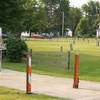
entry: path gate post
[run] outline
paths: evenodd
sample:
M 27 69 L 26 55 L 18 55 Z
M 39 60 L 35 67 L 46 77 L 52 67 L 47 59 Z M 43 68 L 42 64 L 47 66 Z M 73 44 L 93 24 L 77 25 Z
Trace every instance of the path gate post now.
M 73 88 L 78 88 L 79 82 L 78 72 L 79 70 L 79 55 L 75 55 L 75 60 L 74 73 L 74 81 Z
M 30 51 L 30 56 L 27 56 L 27 63 L 26 76 L 26 94 L 31 94 L 31 73 L 32 61 L 32 48 Z
M 2 28 L 0 26 L 0 73 L 2 69 L 2 50 L 6 50 L 6 44 L 2 44 Z

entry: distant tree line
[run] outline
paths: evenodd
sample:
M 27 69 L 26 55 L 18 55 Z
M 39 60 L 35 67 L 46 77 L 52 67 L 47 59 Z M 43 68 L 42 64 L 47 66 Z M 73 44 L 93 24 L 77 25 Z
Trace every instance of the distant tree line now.
M 68 28 L 69 29 L 72 31 L 73 36 L 93 36 L 96 34 L 96 30 L 98 26 L 98 24 L 100 20 L 100 2 L 96 1 L 90 1 L 86 4 L 85 4 L 80 8 L 71 7 L 70 5 L 70 1 L 68 0 L 0 0 L 0 27 L 2 27 L 4 33 L 9 33 L 20 36 L 20 33 L 24 31 L 30 32 L 41 33 L 48 33 L 52 32 L 56 34 L 58 32 L 59 32 L 61 36 L 62 26 L 62 17 L 64 17 L 64 34 L 66 34 Z M 64 16 L 62 16 L 62 13 L 64 13 Z

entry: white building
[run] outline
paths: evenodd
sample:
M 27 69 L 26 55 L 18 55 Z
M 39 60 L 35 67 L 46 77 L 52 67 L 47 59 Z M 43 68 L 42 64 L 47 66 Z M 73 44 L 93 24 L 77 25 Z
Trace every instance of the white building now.
M 67 31 L 66 36 L 72 37 L 72 31 L 71 30 L 67 28 Z
M 21 37 L 29 37 L 30 35 L 30 33 L 24 32 L 22 32 L 21 35 Z
M 96 36 L 97 38 L 100 37 L 100 22 L 99 24 L 99 29 L 98 27 Z

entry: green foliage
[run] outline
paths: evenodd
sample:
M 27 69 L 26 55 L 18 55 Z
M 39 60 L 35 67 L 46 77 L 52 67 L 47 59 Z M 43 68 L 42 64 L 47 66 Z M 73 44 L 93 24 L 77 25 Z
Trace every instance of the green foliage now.
M 96 1 L 91 1 L 93 0 L 89 1 L 88 3 L 83 5 L 82 8 L 82 9 L 86 16 L 90 17 L 95 18 L 99 15 L 97 14 L 100 14 L 100 10 L 99 12 L 100 8 L 100 2 Z
M 76 30 L 79 36 L 80 34 L 81 36 L 84 35 L 88 35 L 89 31 L 88 18 L 83 17 L 83 19 L 82 17 L 78 25 Z
M 36 0 L 32 0 L 28 2 L 27 2 L 25 6 L 26 9 L 30 11 L 29 13 L 28 11 L 28 15 L 26 21 L 24 23 L 26 27 L 26 31 L 35 32 L 39 32 L 40 33 L 45 32 L 46 29 L 48 25 L 48 20 L 46 11 L 44 7 L 43 6 L 42 2 L 37 2 Z
M 4 31 L 12 33 L 19 33 L 24 30 L 25 27 L 23 25 L 24 19 L 25 21 L 25 16 L 26 12 L 24 6 L 23 6 L 27 0 L 0 0 L 0 27 L 2 27 Z
M 19 34 L 19 36 L 22 31 L 39 32 L 39 33 L 48 32 L 52 32 L 50 31 L 56 32 L 61 31 L 62 21 L 62 11 L 64 12 L 65 16 L 65 26 L 67 26 L 68 15 L 69 7 L 69 0 L 55 0 L 57 1 L 51 0 L 19 0 L 6 0 L 4 1 L 0 1 L 0 25 L 6 33 L 7 32 L 17 34 Z
M 65 17 L 64 15 L 65 21 L 65 26 L 67 26 L 68 22 L 67 24 L 68 19 L 69 5 L 69 0 L 42 0 L 43 4 L 44 2 L 46 13 L 47 11 L 48 21 L 48 27 L 47 28 L 48 32 L 52 32 L 50 31 L 55 32 L 61 32 L 62 20 L 62 12 L 64 12 Z
M 100 21 L 99 17 L 100 19 L 100 2 L 96 1 L 91 1 L 93 0 L 90 1 L 86 4 L 83 5 L 82 8 L 84 14 L 87 19 L 88 17 L 88 24 L 89 28 L 88 26 L 89 30 L 89 33 L 87 34 L 92 35 L 96 35 L 96 31 L 98 23 L 98 21 Z
M 66 31 L 68 27 L 72 32 L 72 35 L 75 36 L 76 28 L 82 16 L 82 15 L 87 18 L 88 18 L 89 32 L 88 34 L 91 35 L 95 35 L 96 33 L 97 26 L 100 20 L 100 4 L 98 1 L 94 1 L 90 0 L 88 3 L 83 5 L 82 8 L 83 9 L 78 8 L 70 7 L 69 2 L 71 0 L 0 0 L 0 27 L 2 27 L 4 32 L 7 33 L 12 33 L 15 35 L 20 36 L 20 33 L 24 31 L 25 33 L 25 31 L 33 33 L 47 33 L 51 32 L 55 33 L 60 32 L 61 34 L 62 26 L 62 15 L 64 11 L 64 34 Z M 83 33 L 84 35 L 84 32 Z
M 6 43 L 7 43 L 7 48 L 6 53 L 9 60 L 13 62 L 19 62 L 23 59 L 21 58 L 26 56 L 24 52 L 27 52 L 28 50 L 27 46 L 24 41 L 20 40 L 22 39 L 14 38 L 9 38 Z
M 82 14 L 81 9 L 77 8 L 71 7 L 69 13 L 69 18 L 68 22 L 69 24 L 68 25 L 71 31 L 72 31 L 72 35 L 75 36 L 75 31 L 78 24 L 82 16 Z

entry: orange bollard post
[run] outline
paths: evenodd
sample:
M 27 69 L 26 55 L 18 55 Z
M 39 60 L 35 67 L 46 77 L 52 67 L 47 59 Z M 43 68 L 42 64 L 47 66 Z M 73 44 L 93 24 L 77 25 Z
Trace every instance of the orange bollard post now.
M 27 56 L 27 72 L 26 79 L 27 77 L 26 82 L 26 94 L 31 94 L 31 71 L 32 63 L 31 65 L 32 54 L 29 55 L 31 56 Z M 32 52 L 31 51 L 31 53 L 32 53 Z
M 27 55 L 27 74 L 26 79 L 27 77 L 26 82 L 26 94 L 31 94 L 31 57 L 30 56 L 28 57 Z
M 78 88 L 79 82 L 78 72 L 79 70 L 79 55 L 75 55 L 75 60 L 74 73 L 74 81 L 73 88 Z

